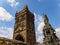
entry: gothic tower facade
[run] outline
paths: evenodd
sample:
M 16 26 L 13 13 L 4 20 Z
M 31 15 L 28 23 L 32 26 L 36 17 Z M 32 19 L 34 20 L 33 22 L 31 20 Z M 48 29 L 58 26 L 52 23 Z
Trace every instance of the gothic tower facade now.
M 28 10 L 28 6 L 26 6 L 28 5 L 24 6 L 23 10 L 17 13 L 16 12 L 15 21 L 16 19 L 14 27 L 14 33 L 13 37 L 16 41 L 17 40 L 21 41 L 27 44 L 28 45 L 35 45 L 36 41 L 35 34 L 34 21 L 34 14 L 32 13 Z
M 44 39 L 45 40 L 43 40 L 45 45 L 59 45 L 59 40 L 55 33 L 55 31 L 49 23 L 48 16 L 47 18 L 46 14 L 44 14 L 44 21 L 45 25 L 43 29 Z

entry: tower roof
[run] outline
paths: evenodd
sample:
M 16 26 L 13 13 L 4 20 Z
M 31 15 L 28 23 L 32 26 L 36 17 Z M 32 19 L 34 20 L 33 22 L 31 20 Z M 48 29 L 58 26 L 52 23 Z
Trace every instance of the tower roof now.
M 48 20 L 48 18 L 46 14 L 44 13 L 43 15 L 46 20 Z
M 29 11 L 28 6 L 29 5 L 25 5 L 23 9 L 21 11 L 17 12 L 16 13 L 16 17 L 17 17 L 27 14 L 35 16 L 34 15 L 34 14 Z

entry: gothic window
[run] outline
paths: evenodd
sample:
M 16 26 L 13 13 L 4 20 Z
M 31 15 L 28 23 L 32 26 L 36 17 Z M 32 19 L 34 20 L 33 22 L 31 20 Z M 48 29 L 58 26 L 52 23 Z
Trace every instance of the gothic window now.
M 51 38 L 51 42 L 54 42 L 52 36 Z
M 46 33 L 49 34 L 50 34 L 50 31 L 48 29 Z
M 20 41 L 24 42 L 24 38 L 20 35 L 17 35 L 15 39 Z

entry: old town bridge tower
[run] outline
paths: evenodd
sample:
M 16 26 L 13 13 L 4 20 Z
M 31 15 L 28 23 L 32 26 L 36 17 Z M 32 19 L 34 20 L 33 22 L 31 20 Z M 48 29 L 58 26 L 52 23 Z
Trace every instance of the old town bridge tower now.
M 16 40 L 22 41 L 23 42 L 27 44 L 28 45 L 35 45 L 36 41 L 35 34 L 34 21 L 34 14 L 32 13 L 28 10 L 28 6 L 26 5 L 25 5 L 22 11 L 16 13 L 15 19 L 14 32 L 13 38 Z

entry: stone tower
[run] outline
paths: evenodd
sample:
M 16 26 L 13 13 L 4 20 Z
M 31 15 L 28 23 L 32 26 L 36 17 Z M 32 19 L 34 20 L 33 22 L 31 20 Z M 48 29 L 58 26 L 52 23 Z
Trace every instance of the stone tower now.
M 32 13 L 28 10 L 28 6 L 26 5 L 25 5 L 22 11 L 16 13 L 15 19 L 16 21 L 15 20 L 14 30 L 14 34 L 13 38 L 16 40 L 22 41 L 23 42 L 27 44 L 28 45 L 34 45 L 36 42 L 35 34 L 34 21 L 34 14 Z
M 59 40 L 55 33 L 55 31 L 49 23 L 48 16 L 47 18 L 46 14 L 44 14 L 44 21 L 45 25 L 43 29 L 44 38 L 43 42 L 44 40 L 45 45 L 59 45 Z

